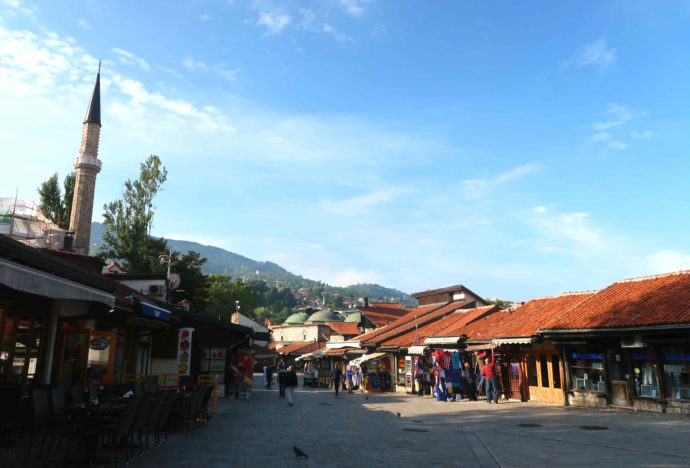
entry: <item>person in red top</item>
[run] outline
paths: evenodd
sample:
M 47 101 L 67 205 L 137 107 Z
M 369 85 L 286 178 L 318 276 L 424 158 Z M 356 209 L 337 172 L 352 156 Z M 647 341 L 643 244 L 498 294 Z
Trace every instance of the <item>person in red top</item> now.
M 490 405 L 493 396 L 494 403 L 498 404 L 498 385 L 496 373 L 494 368 L 495 360 L 493 349 L 491 359 L 485 359 L 481 374 L 484 378 L 485 382 L 485 390 L 487 401 Z

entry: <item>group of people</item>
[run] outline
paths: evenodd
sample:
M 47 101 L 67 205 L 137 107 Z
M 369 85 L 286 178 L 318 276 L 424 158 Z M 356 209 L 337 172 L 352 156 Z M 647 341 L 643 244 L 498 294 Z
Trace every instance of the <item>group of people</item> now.
M 281 361 L 278 365 L 277 379 L 279 387 L 279 398 L 287 398 L 289 406 L 294 406 L 294 391 L 298 384 L 297 375 L 293 365 L 288 366 L 285 362 Z M 265 365 L 263 369 L 264 373 L 264 385 L 266 389 L 271 390 L 273 371 L 271 366 Z
M 344 375 L 339 364 L 336 363 L 330 374 L 331 384 L 335 391 L 335 396 L 338 397 L 341 384 L 347 391 L 347 393 L 353 393 L 354 390 L 358 390 L 362 385 L 362 375 L 358 366 L 354 365 L 346 365 Z
M 498 403 L 500 390 L 498 376 L 495 366 L 496 362 L 494 354 L 482 360 L 483 356 L 478 356 L 476 360 L 469 356 L 464 356 L 458 352 L 444 352 L 439 350 L 428 356 L 418 356 L 415 361 L 415 389 L 419 398 L 425 394 L 434 396 L 440 401 L 449 401 L 458 400 L 464 397 L 476 401 L 484 386 L 488 403 Z

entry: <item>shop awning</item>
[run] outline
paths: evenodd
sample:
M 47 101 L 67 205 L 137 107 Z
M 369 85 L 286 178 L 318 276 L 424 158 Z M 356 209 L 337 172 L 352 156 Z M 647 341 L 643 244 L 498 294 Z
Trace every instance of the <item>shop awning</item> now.
M 140 298 L 134 296 L 133 299 L 141 304 L 142 314 L 146 316 L 152 317 L 161 320 L 166 321 L 170 321 L 170 311 L 164 308 L 153 303 Z
M 383 353 L 379 352 L 379 353 L 366 354 L 361 357 L 361 361 L 359 362 L 365 362 L 371 360 L 377 359 L 379 358 L 387 355 L 387 353 Z
M 408 354 L 411 355 L 422 355 L 424 352 L 428 347 L 429 346 L 417 345 L 416 346 L 412 346 L 408 348 Z
M 535 337 L 513 337 L 511 338 L 499 338 L 492 340 L 493 344 L 499 345 L 504 344 L 529 344 L 535 341 Z
M 79 283 L 12 262 L 4 259 L 0 259 L 0 283 L 19 291 L 55 299 L 90 301 L 102 303 L 114 308 L 115 300 L 114 295 Z
M 466 347 L 466 351 L 475 351 L 488 350 L 493 349 L 497 347 L 497 344 L 491 343 L 486 344 L 470 345 Z
M 448 344 L 458 344 L 462 338 L 461 336 L 455 336 L 453 337 L 430 337 L 425 339 L 424 343 L 428 345 L 437 344 L 443 345 Z

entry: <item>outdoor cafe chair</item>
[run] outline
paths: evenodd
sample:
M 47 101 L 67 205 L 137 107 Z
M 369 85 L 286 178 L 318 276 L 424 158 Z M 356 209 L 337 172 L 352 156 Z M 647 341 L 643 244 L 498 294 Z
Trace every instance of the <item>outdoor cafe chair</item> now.
M 149 452 L 149 436 L 153 434 L 154 436 L 154 447 L 157 447 L 156 428 L 163 412 L 163 408 L 168 398 L 169 390 L 164 390 L 158 392 L 153 403 L 144 427 L 146 434 L 146 452 Z M 141 443 L 141 435 L 140 437 L 140 445 Z
M 84 388 L 80 385 L 75 385 L 77 386 L 72 386 L 70 390 L 71 400 L 72 405 L 80 405 L 84 403 Z
M 167 444 L 169 430 L 173 421 L 173 417 L 172 413 L 173 405 L 178 401 L 178 395 L 176 391 L 170 390 L 166 395 L 158 420 L 155 423 L 155 445 L 157 448 L 160 444 L 160 434 L 165 431 L 165 440 Z
M 68 416 L 65 412 L 64 395 L 64 390 L 60 388 L 57 389 L 36 389 L 32 390 L 33 424 L 27 449 L 24 459 L 24 465 L 28 464 L 33 445 L 37 438 L 41 437 L 41 443 L 39 451 L 37 455 L 37 459 L 41 459 L 47 441 L 48 445 L 46 455 L 50 455 L 53 441 L 56 437 L 58 442 L 55 450 L 59 452 L 61 444 L 63 438 L 69 440 L 74 434 L 74 427 L 70 424 Z M 51 411 L 51 398 L 53 401 L 53 408 Z
M 138 443 L 139 453 L 141 456 L 143 452 L 142 433 L 145 429 L 146 422 L 150 415 L 153 399 L 154 398 L 150 395 L 143 394 L 139 407 L 131 426 L 129 433 L 129 446 L 133 448 L 134 446 L 134 440 L 135 434 L 138 438 Z M 134 462 L 133 449 L 130 460 Z
M 120 446 L 124 445 L 125 451 L 125 461 L 129 461 L 129 452 L 131 448 L 130 439 L 132 426 L 141 402 L 143 396 L 137 395 L 133 395 L 127 399 L 124 410 L 115 418 L 107 419 L 99 418 L 95 418 L 89 421 L 89 426 L 87 429 L 87 436 L 95 437 L 107 454 L 109 459 L 109 465 L 112 460 L 117 467 L 117 458 L 116 453 Z

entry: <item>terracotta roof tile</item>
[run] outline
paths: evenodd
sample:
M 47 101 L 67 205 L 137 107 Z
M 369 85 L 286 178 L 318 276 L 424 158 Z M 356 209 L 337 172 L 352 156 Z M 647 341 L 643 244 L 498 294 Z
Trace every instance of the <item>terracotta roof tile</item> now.
M 407 324 L 411 321 L 414 321 L 415 317 L 419 318 L 424 315 L 439 308 L 441 306 L 429 306 L 431 307 L 426 307 L 414 309 L 398 319 L 385 326 L 359 336 L 352 339 L 354 340 L 361 341 L 370 341 L 386 333 L 393 332 L 398 328 Z
M 360 307 L 357 309 L 379 327 L 383 326 L 396 320 L 410 312 L 414 308 L 408 308 L 395 303 L 372 303 L 372 307 Z
M 433 316 L 432 320 L 425 325 L 415 329 L 386 341 L 380 343 L 381 346 L 401 346 L 403 347 L 423 343 L 426 338 L 432 336 L 444 336 L 443 330 L 458 328 L 500 309 L 494 305 L 471 309 L 464 309 L 456 310 L 457 302 L 455 307 L 451 304 L 429 315 L 429 317 Z
M 326 345 L 323 343 L 319 343 L 312 341 L 310 342 L 295 342 L 276 350 L 278 353 L 283 355 L 292 354 L 302 354 L 314 352 Z
M 337 334 L 345 336 L 355 336 L 361 333 L 358 327 L 359 323 L 347 322 L 326 322 Z
M 572 292 L 550 297 L 534 298 L 520 307 L 513 313 L 504 319 L 494 331 L 494 338 L 505 337 L 530 336 L 535 335 L 540 328 L 548 328 L 548 326 L 556 321 L 558 317 L 587 299 L 597 293 L 597 291 L 590 291 L 586 292 Z
M 548 326 L 541 327 L 541 329 L 582 329 L 624 327 L 639 327 L 657 325 L 690 324 L 690 269 L 673 273 L 636 278 L 619 281 L 604 289 L 563 314 Z

